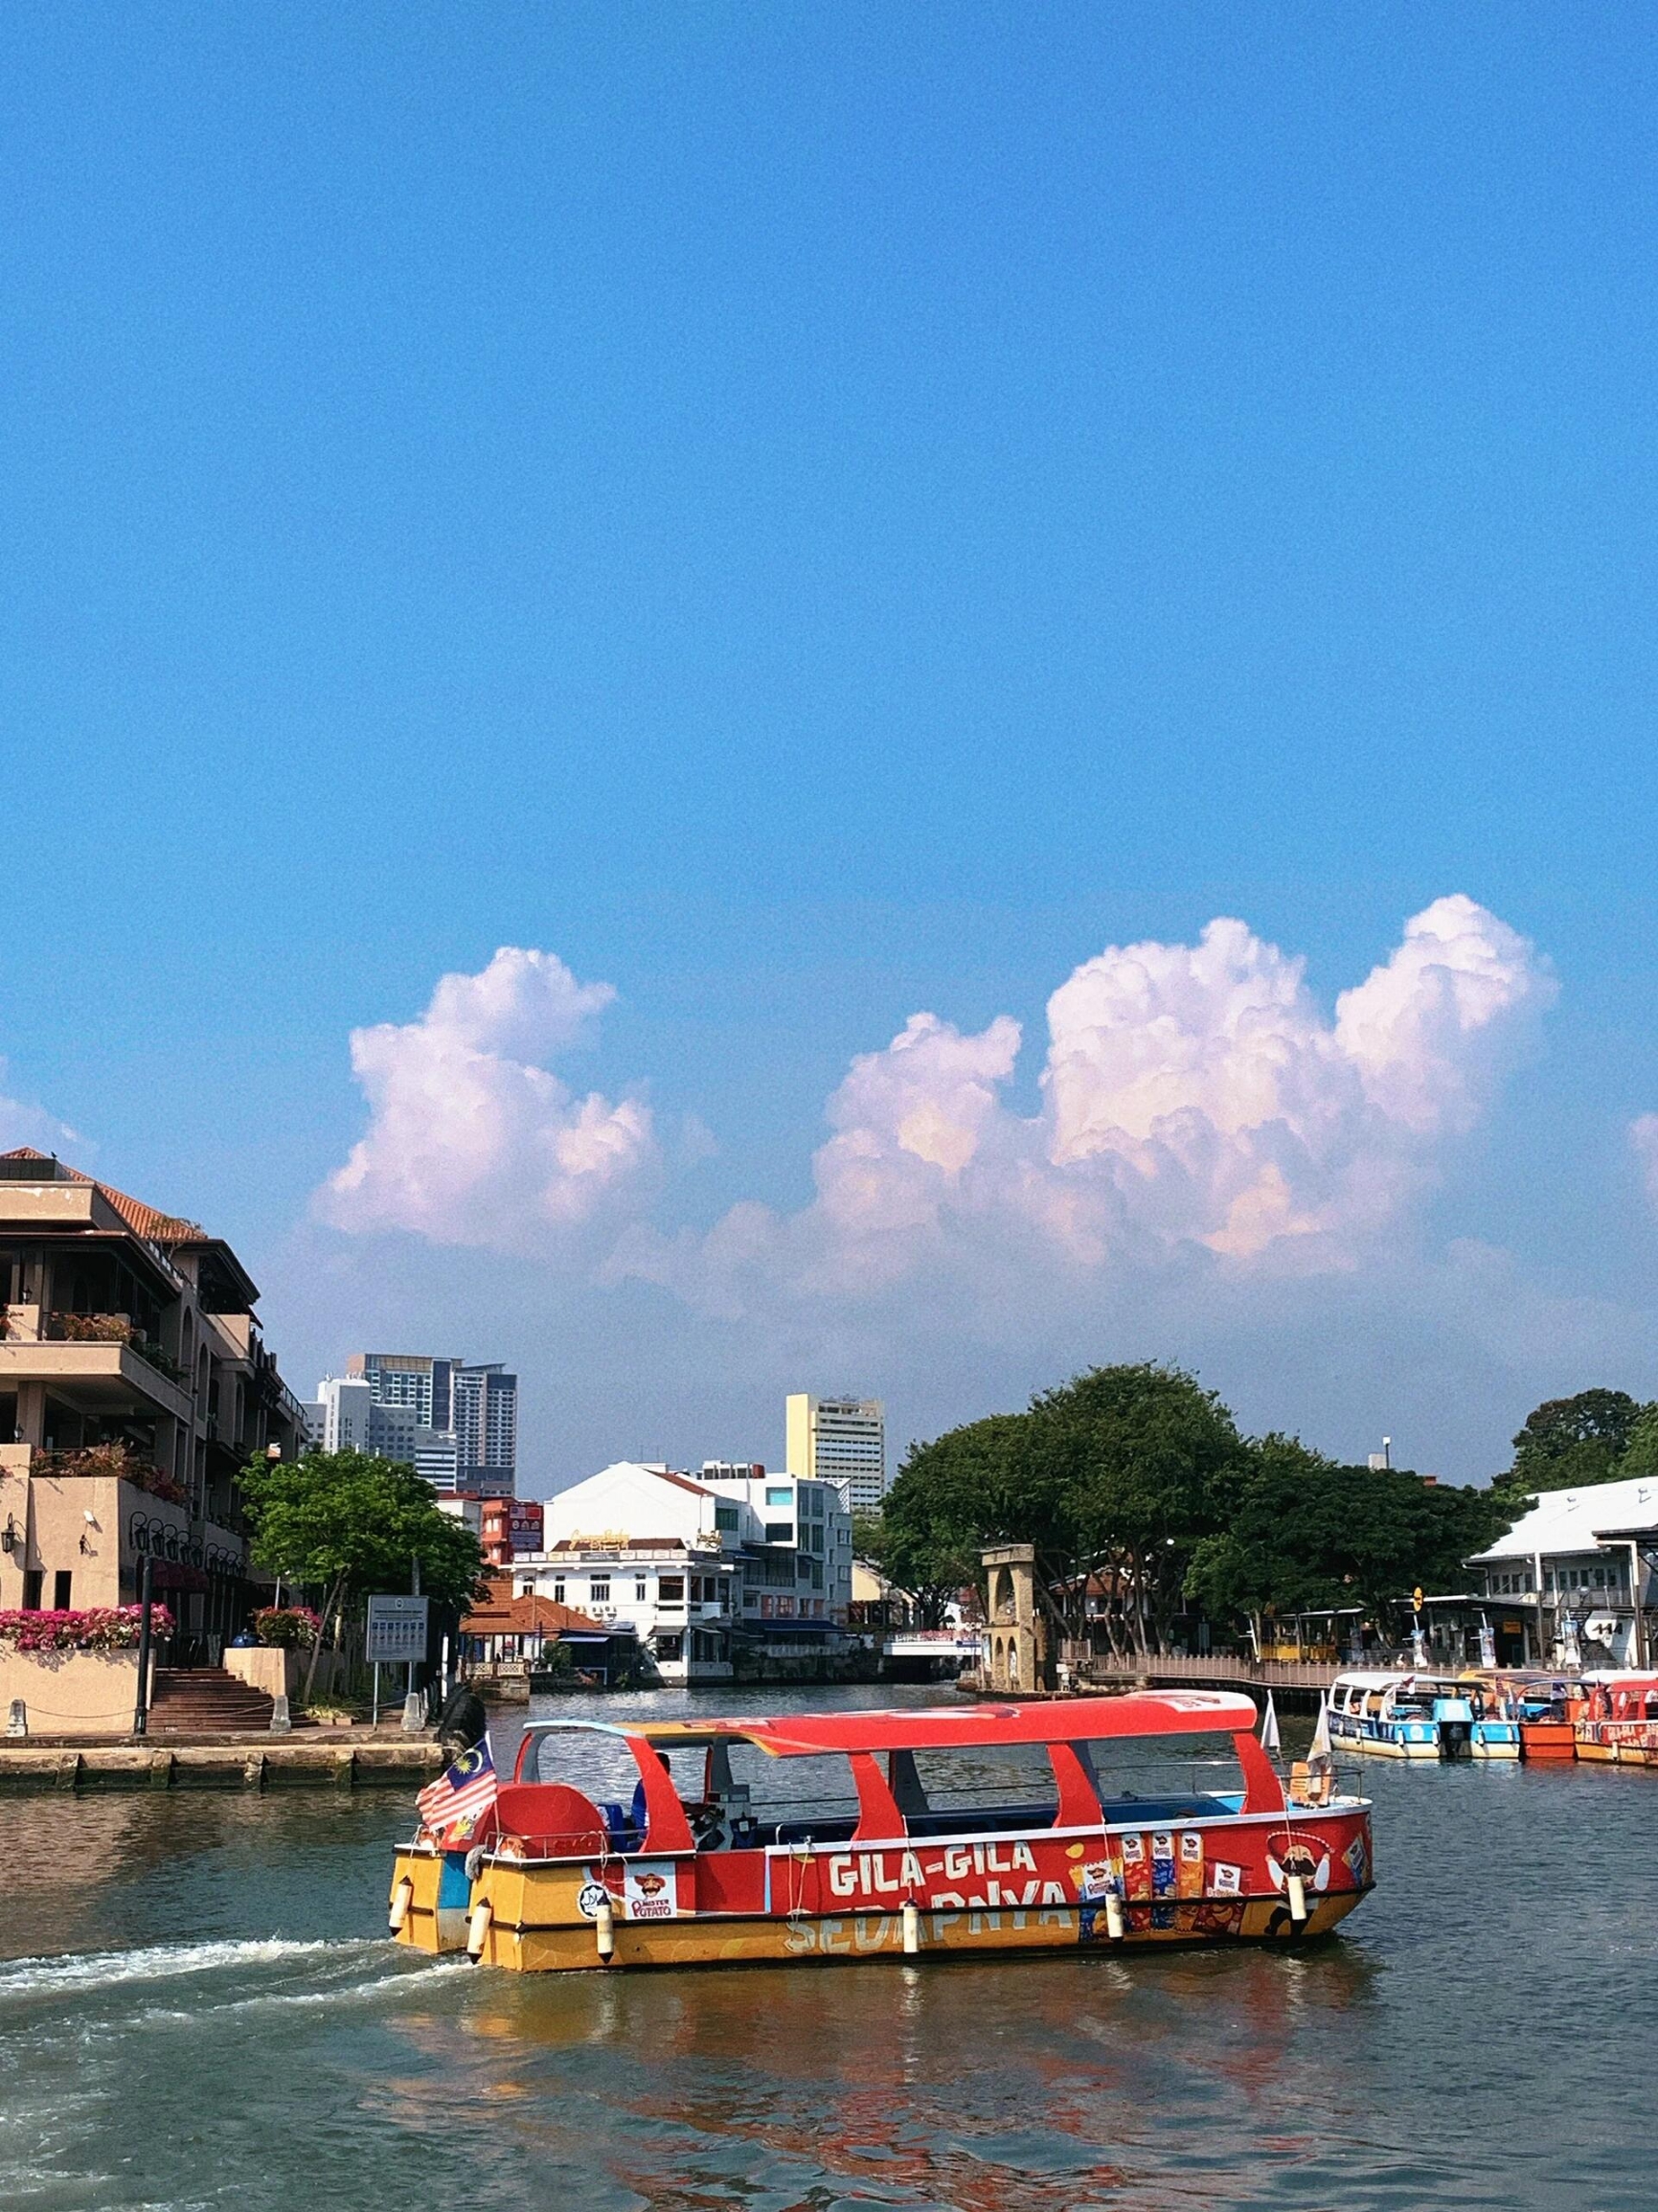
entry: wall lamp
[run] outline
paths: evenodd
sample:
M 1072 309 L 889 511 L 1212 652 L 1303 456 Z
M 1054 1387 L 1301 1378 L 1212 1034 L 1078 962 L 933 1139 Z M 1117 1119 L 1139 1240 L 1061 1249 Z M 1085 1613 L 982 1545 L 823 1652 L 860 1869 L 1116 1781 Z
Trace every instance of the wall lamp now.
M 21 1541 L 20 1534 L 16 1528 L 12 1515 L 8 1513 L 4 1530 L 0 1532 L 0 1551 L 4 1551 L 7 1555 L 11 1555 L 18 1549 Z

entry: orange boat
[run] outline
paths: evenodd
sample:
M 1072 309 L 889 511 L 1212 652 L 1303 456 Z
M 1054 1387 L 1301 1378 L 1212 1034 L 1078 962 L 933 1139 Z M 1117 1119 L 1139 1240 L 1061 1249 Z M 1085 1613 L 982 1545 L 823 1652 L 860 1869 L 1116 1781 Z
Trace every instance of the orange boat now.
M 1254 1703 L 1232 1692 L 1170 1692 L 1037 1703 L 714 1720 L 531 1722 L 514 1771 L 464 1848 L 423 1828 L 396 1857 L 390 1916 L 398 1941 L 429 1952 L 466 1950 L 475 1960 L 517 1971 L 549 1972 L 740 1962 L 835 1961 L 1312 1937 L 1330 1931 L 1373 1886 L 1369 1805 L 1357 1797 L 1290 1802 L 1257 1735 Z M 1155 1796 L 1113 1788 L 1110 1770 L 1124 1753 L 1159 1744 L 1188 1764 L 1215 1737 L 1230 1740 L 1242 1787 L 1214 1791 L 1188 1787 L 1190 1773 Z M 556 1769 L 593 1776 L 605 1745 L 633 1779 L 631 1805 L 601 1802 Z M 1011 1789 L 985 1796 L 1014 1763 L 1024 1769 Z
M 1564 1676 L 1527 1670 L 1481 1670 L 1479 1676 L 1498 1694 L 1518 1722 L 1521 1757 L 1531 1763 L 1571 1763 L 1577 1756 L 1575 1722 L 1583 1703 L 1583 1693 L 1579 1683 Z
M 1609 1672 L 1584 1676 L 1581 1686 L 1585 1701 L 1574 1724 L 1577 1758 L 1583 1761 L 1658 1767 L 1658 1674 L 1647 1672 Z

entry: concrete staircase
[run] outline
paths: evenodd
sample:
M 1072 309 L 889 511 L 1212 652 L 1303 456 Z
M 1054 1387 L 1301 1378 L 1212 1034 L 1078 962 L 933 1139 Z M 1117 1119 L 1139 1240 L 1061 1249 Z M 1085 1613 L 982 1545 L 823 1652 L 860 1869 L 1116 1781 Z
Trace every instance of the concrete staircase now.
M 148 1726 L 150 1733 L 218 1734 L 268 1732 L 274 1708 L 272 1699 L 219 1668 L 158 1669 L 152 1678 Z

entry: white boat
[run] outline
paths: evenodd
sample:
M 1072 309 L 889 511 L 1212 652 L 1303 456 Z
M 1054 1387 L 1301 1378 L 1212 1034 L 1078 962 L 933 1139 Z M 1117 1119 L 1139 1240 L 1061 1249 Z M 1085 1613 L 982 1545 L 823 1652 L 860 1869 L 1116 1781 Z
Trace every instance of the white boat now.
M 1518 1761 L 1520 1754 L 1519 1723 L 1484 1684 L 1465 1677 L 1416 1671 L 1353 1671 L 1338 1676 L 1329 1694 L 1329 1729 L 1333 1745 L 1366 1754 L 1429 1761 L 1446 1760 Z

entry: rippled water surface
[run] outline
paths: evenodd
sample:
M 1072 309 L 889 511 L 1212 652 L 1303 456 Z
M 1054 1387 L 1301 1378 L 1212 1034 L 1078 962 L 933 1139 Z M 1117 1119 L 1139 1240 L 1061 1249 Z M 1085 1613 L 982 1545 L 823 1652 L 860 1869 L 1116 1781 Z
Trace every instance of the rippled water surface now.
M 985 2212 L 1081 2212 L 1088 2207 L 1575 2207 L 1581 2212 L 1648 2212 L 1655 2201 L 1650 2058 L 1658 2029 L 1658 1774 L 1588 1768 L 1402 1770 L 1377 1761 L 1362 1769 L 1374 1810 L 1380 1887 L 1329 1945 L 1299 1952 L 1238 1951 L 535 1978 L 419 1961 L 381 1939 L 391 1844 L 409 1825 L 407 1799 L 388 1793 L 139 1794 L 0 1800 L 0 2205 L 62 2208 L 458 2206 L 810 2212 L 874 2206 Z

